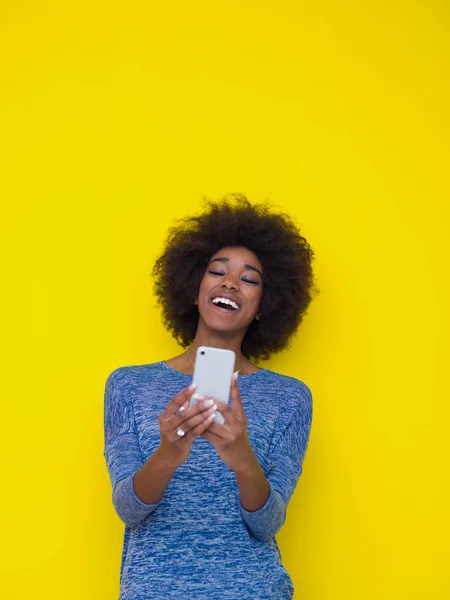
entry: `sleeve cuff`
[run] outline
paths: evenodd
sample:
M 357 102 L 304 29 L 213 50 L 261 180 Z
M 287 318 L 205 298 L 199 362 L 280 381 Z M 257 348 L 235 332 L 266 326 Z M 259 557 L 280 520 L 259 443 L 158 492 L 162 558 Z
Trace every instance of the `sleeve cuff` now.
M 134 473 L 118 483 L 113 494 L 113 502 L 119 516 L 125 524 L 132 526 L 136 526 L 145 518 L 154 511 L 161 501 L 154 504 L 149 504 L 142 501 L 136 494 L 133 487 L 133 483 Z
M 275 489 L 269 480 L 270 493 L 266 503 L 259 509 L 255 511 L 248 511 L 240 503 L 240 508 L 243 519 L 251 533 L 257 540 L 267 542 L 276 535 L 284 522 L 285 518 L 285 506 L 281 496 Z

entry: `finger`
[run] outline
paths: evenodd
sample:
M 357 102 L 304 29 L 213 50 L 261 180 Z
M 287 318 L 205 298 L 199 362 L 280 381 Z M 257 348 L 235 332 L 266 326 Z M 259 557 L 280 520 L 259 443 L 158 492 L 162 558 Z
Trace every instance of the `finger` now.
M 227 404 L 223 402 L 217 400 L 215 401 L 218 407 L 218 411 L 222 414 L 226 422 L 224 426 L 228 423 L 235 423 L 236 421 L 236 416 L 233 409 Z
M 208 428 L 208 433 L 211 433 L 217 441 L 221 441 L 228 440 L 229 438 L 230 431 L 226 423 L 223 425 L 218 423 L 213 419 Z
M 191 443 L 195 439 L 200 436 L 204 436 L 206 431 L 213 421 L 214 417 L 214 412 L 202 422 L 195 427 L 190 430 L 189 435 L 189 439 Z
M 237 418 L 233 411 L 229 406 L 229 405 L 221 401 L 215 400 L 215 402 L 218 407 L 218 411 L 222 419 L 218 421 L 216 419 L 215 423 L 221 427 L 230 428 L 228 427 L 234 428 L 237 423 Z M 222 424 L 222 420 L 224 421 Z
M 203 412 L 208 409 L 212 406 L 216 406 L 216 410 L 218 405 L 215 405 L 213 400 L 201 396 L 198 403 L 192 406 L 189 406 L 183 410 L 178 411 L 178 412 L 170 417 L 165 423 L 165 428 L 168 430 L 176 428 L 184 423 L 191 418 Z M 184 424 L 182 428 L 184 429 Z
M 209 442 L 216 447 L 224 440 L 222 438 L 211 431 L 211 425 L 209 425 L 201 435 L 201 436 Z
M 231 390 L 231 405 L 235 413 L 237 418 L 242 421 L 245 421 L 245 414 L 238 386 L 237 379 L 237 372 L 235 372 L 232 377 Z
M 200 412 L 191 417 L 188 418 L 182 422 L 180 426 L 186 431 L 190 430 L 204 420 L 217 411 L 217 404 L 212 405 L 207 407 Z
M 197 435 L 196 431 L 198 427 L 203 425 L 207 421 L 205 428 L 211 423 L 214 418 L 214 414 L 217 410 L 216 406 L 212 406 L 206 410 L 190 418 L 185 421 L 180 425 L 181 429 L 185 432 L 183 439 L 187 438 L 189 439 Z M 175 435 L 175 439 L 178 434 L 174 431 Z M 203 430 L 203 426 L 199 428 Z M 178 427 L 175 429 L 178 430 Z
M 161 420 L 168 420 L 177 410 L 181 406 L 187 401 L 189 402 L 190 397 L 195 390 L 196 384 L 192 383 L 190 386 L 182 390 L 174 396 L 163 411 L 160 416 Z
M 187 408 L 189 407 L 190 400 L 186 400 L 179 408 L 176 412 L 176 414 L 183 411 Z

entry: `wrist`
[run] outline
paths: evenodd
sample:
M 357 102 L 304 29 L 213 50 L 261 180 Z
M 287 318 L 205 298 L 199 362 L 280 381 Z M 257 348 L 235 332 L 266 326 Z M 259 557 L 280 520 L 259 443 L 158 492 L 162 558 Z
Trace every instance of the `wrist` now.
M 253 451 L 254 450 L 250 450 L 248 454 L 244 460 L 240 461 L 239 466 L 233 469 L 234 473 L 237 475 L 251 475 L 260 469 L 259 463 Z
M 171 458 L 170 454 L 165 451 L 160 445 L 153 453 L 155 464 L 159 470 L 164 471 L 171 472 L 175 472 L 180 465 L 180 463 L 175 461 Z

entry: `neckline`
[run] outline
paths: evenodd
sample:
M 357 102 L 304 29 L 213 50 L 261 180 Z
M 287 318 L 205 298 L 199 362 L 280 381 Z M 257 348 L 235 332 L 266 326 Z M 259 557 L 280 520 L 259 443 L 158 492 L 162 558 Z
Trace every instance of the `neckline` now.
M 177 374 L 181 376 L 192 378 L 192 375 L 178 371 L 168 366 L 165 361 L 161 360 L 159 364 L 161 365 L 167 370 Z M 267 371 L 267 369 L 263 368 L 260 369 L 260 370 L 254 373 L 250 373 L 243 375 L 239 375 L 238 380 L 248 377 L 255 376 Z

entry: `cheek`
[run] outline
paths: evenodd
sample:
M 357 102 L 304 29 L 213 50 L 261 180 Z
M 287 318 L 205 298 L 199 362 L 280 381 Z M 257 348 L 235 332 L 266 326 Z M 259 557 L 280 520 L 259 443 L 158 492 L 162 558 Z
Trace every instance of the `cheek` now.
M 199 286 L 198 293 L 198 298 L 200 299 L 204 299 L 208 297 L 208 282 L 206 278 L 204 277 L 201 281 Z
M 254 290 L 252 294 L 248 298 L 249 303 L 256 309 L 258 308 L 261 302 L 262 298 L 262 290 L 258 289 Z

